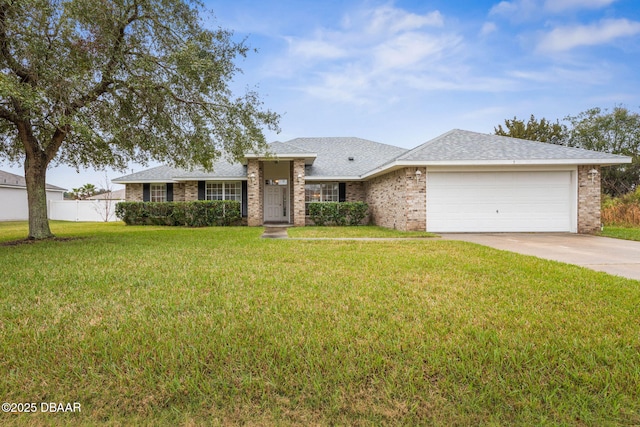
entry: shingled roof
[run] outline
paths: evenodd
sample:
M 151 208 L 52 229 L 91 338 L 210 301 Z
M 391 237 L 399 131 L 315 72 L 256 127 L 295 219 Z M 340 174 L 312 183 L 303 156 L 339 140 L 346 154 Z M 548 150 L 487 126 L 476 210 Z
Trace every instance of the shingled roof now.
M 22 188 L 26 189 L 26 179 L 22 176 L 3 171 L 0 170 L 0 187 Z M 46 184 L 46 189 L 52 191 L 63 192 L 67 190 L 64 188 L 49 184 Z
M 592 162 L 606 165 L 607 161 L 618 163 L 626 157 L 613 154 L 563 146 L 552 144 L 502 136 L 455 129 L 431 140 L 398 157 L 398 161 L 423 161 L 436 162 L 459 161 L 509 161 L 564 160 Z
M 286 142 L 275 142 L 269 145 L 268 153 L 262 154 L 249 153 L 245 158 L 305 158 L 305 179 L 309 181 L 320 180 L 352 180 L 365 179 L 400 167 L 432 165 L 502 165 L 525 164 L 533 165 L 572 164 L 592 164 L 607 165 L 631 162 L 629 157 L 514 138 L 455 129 L 431 140 L 411 150 L 354 137 L 297 138 Z M 112 181 L 118 183 L 164 182 L 212 179 L 246 179 L 246 166 L 222 160 L 214 164 L 213 172 L 198 170 L 189 171 L 165 166 L 161 166 L 118 178 Z

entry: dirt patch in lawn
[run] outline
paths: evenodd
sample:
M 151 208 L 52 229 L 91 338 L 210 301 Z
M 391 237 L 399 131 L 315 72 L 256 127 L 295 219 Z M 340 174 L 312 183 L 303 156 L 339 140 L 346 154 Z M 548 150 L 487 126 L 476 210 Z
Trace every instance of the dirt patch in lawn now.
M 18 246 L 28 244 L 35 244 L 35 243 L 51 241 L 62 242 L 80 240 L 80 238 L 76 237 L 55 237 L 47 239 L 29 239 L 29 238 L 11 241 L 5 242 L 0 243 L 0 246 Z

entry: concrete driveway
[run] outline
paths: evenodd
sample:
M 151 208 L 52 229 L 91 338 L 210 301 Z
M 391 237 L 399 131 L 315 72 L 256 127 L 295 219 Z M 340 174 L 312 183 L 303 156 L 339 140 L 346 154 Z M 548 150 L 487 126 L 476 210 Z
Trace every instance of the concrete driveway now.
M 636 280 L 640 280 L 640 242 L 622 240 L 596 236 L 564 233 L 468 233 L 460 234 L 444 233 L 441 237 L 445 239 L 467 241 L 499 249 L 577 265 L 595 270 Z

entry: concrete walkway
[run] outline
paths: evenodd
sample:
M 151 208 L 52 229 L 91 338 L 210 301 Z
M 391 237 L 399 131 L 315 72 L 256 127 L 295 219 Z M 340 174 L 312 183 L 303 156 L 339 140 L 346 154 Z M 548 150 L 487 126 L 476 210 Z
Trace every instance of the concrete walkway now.
M 595 270 L 636 280 L 640 280 L 640 242 L 623 240 L 589 235 L 562 233 L 480 233 L 449 234 L 445 233 L 441 235 L 444 239 L 457 240 L 471 242 L 499 249 L 577 265 Z
M 289 227 L 283 226 L 265 226 L 263 233 L 261 237 L 263 238 L 278 239 L 288 239 L 287 228 Z

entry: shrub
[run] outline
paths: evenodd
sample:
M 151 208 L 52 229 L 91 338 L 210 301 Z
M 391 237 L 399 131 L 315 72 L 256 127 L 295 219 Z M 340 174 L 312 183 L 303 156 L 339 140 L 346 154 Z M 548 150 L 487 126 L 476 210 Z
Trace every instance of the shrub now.
M 635 192 L 631 192 L 625 195 L 615 198 L 604 196 L 602 203 L 602 208 L 601 219 L 604 225 L 630 226 L 635 227 L 640 226 L 640 187 Z
M 227 226 L 237 223 L 241 218 L 241 206 L 239 201 L 194 201 L 190 202 L 121 202 L 116 205 L 116 216 L 122 220 L 128 225 L 157 225 L 200 227 L 211 226 Z
M 313 202 L 309 204 L 309 215 L 315 225 L 321 226 L 329 225 L 346 226 L 344 225 L 355 226 L 360 225 L 366 216 L 368 211 L 368 205 L 363 202 Z

